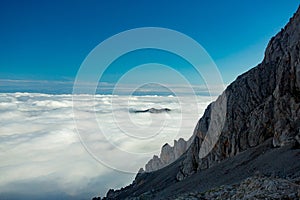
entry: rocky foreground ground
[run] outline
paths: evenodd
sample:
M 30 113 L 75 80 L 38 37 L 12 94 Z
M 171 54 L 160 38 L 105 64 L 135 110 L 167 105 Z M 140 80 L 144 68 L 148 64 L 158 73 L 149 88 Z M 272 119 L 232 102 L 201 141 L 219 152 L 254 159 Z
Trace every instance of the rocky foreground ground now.
M 181 194 L 172 198 L 172 199 L 177 200 L 222 200 L 226 199 L 235 200 L 262 200 L 260 199 L 269 200 L 300 200 L 300 178 L 290 178 L 269 177 L 258 174 L 248 178 L 238 184 L 226 185 L 221 186 L 217 188 L 211 189 L 205 192 L 197 192 L 197 191 L 186 193 Z M 153 198 L 150 191 L 138 197 L 134 198 L 128 198 L 127 200 L 149 200 Z
M 252 199 L 276 200 L 280 200 L 284 199 L 289 200 L 296 200 L 300 199 L 300 178 L 295 179 L 287 178 L 287 179 L 272 177 L 261 176 L 257 175 L 257 176 L 247 178 L 239 184 L 228 185 L 215 188 L 205 192 L 193 192 L 180 195 L 173 199 L 180 200 L 199 200 L 197 199 L 206 200 L 221 200 L 225 199 L 236 200 L 247 200 Z

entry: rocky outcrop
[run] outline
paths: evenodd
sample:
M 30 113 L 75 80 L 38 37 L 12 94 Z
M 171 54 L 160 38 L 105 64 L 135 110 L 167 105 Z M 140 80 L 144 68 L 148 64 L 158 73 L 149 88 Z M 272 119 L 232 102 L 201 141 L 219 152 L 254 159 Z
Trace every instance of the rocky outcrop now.
M 175 200 L 193 200 L 197 199 L 206 200 L 211 200 L 228 199 L 232 200 L 255 199 L 281 199 L 296 200 L 300 199 L 300 179 L 293 179 L 287 178 L 287 179 L 255 175 L 244 180 L 238 184 L 226 185 L 203 192 L 194 192 L 182 194 L 172 198 Z
M 189 144 L 182 138 L 181 137 L 178 141 L 174 140 L 174 158 L 177 159 L 185 152 Z
M 194 142 L 188 151 L 186 159 L 182 162 L 182 166 L 177 176 L 178 180 L 181 180 L 200 170 L 206 169 L 223 160 L 262 143 L 272 137 L 274 147 L 278 147 L 293 143 L 294 144 L 299 143 L 300 127 L 300 12 L 299 9 L 284 29 L 281 30 L 269 43 L 265 53 L 265 57 L 261 64 L 240 76 L 231 84 L 228 87 L 220 97 L 206 109 L 204 116 L 198 121 L 198 127 Z M 226 118 L 217 143 L 209 154 L 202 157 L 200 148 L 208 137 L 209 128 L 213 119 L 212 111 L 215 104 L 221 104 L 226 98 Z M 219 124 L 222 124 L 222 118 L 219 118 Z
M 299 160 L 300 134 L 300 7 L 286 26 L 274 37 L 270 41 L 267 47 L 263 61 L 256 67 L 241 75 L 219 96 L 217 100 L 208 106 L 203 116 L 198 122 L 190 143 L 186 151 L 173 163 L 157 171 L 138 175 L 133 184 L 124 189 L 114 193 L 115 197 L 120 199 L 124 198 L 135 199 L 140 197 L 154 199 L 162 199 L 184 191 L 193 189 L 204 190 L 223 183 L 230 184 L 234 181 L 241 181 L 242 177 L 246 178 L 253 175 L 253 170 L 259 169 L 266 172 L 277 171 L 282 177 L 287 174 L 299 176 L 300 166 Z M 157 162 L 165 163 L 176 158 L 174 149 L 168 145 L 160 157 L 156 157 Z M 263 182 L 254 180 L 252 186 L 267 187 L 278 183 L 263 184 L 269 180 L 263 180 Z M 238 187 L 245 190 L 247 183 L 243 183 Z M 287 195 L 283 191 L 283 196 Z
M 168 165 L 178 159 L 187 149 L 191 140 L 187 141 L 186 141 L 182 138 L 181 138 L 177 141 L 178 140 L 174 140 L 174 145 L 173 147 L 171 146 L 167 143 L 163 146 L 161 150 L 160 157 L 159 157 L 156 155 L 154 155 L 152 159 L 145 165 L 145 172 L 149 172 L 157 170 L 162 168 Z
M 160 158 L 156 155 L 154 155 L 152 159 L 149 161 L 148 162 L 145 166 L 145 171 L 148 172 L 154 171 L 159 169 L 163 167 L 164 165 Z

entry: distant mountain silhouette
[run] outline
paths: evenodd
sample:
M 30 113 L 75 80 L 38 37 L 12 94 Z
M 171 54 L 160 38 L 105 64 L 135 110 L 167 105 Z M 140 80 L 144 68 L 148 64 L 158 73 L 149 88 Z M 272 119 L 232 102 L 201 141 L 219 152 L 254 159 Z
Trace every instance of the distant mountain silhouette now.
M 148 113 L 146 112 L 151 113 L 158 113 L 169 112 L 172 110 L 168 108 L 155 109 L 157 108 L 149 108 L 151 109 L 139 110 L 134 110 L 130 112 L 137 113 Z

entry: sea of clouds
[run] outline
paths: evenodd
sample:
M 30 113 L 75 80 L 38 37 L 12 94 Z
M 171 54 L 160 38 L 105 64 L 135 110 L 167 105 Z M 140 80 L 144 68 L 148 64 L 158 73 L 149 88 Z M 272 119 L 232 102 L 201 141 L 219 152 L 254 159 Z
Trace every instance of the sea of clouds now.
M 16 93 L 0 93 L 0 199 L 42 199 L 62 198 L 67 199 L 86 199 L 99 195 L 103 196 L 109 188 L 119 188 L 131 182 L 139 168 L 144 166 L 147 161 L 155 154 L 159 154 L 161 146 L 167 142 L 173 145 L 173 140 L 182 137 L 187 139 L 192 135 L 194 127 L 208 105 L 213 99 L 209 96 L 184 96 L 179 98 L 171 95 L 167 96 L 139 96 L 95 95 L 76 95 L 66 94 Z M 157 113 L 134 113 L 133 110 L 143 110 L 151 108 L 170 108 L 171 112 Z M 122 157 L 120 152 L 126 153 L 127 157 Z M 97 120 L 97 124 L 91 122 Z

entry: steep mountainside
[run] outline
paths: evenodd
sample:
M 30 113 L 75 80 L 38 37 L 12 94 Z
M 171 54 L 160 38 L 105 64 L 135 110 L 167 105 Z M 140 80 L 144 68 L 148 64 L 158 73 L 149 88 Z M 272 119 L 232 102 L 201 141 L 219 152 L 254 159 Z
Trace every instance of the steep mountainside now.
M 300 166 L 300 63 L 300 7 L 288 24 L 274 37 L 270 41 L 266 50 L 264 59 L 261 64 L 240 76 L 231 84 L 227 88 L 217 100 L 208 106 L 203 116 L 198 122 L 191 145 L 184 154 L 173 163 L 155 172 L 138 174 L 134 182 L 129 186 L 117 191 L 110 190 L 107 195 L 107 199 L 132 199 L 136 198 L 163 199 L 188 191 L 204 191 L 225 184 L 232 184 L 253 175 L 256 170 L 269 175 L 274 172 L 279 176 L 299 176 Z M 219 139 L 210 153 L 206 154 L 200 150 L 203 145 L 211 127 L 217 126 L 222 125 Z M 226 111 L 225 118 L 215 113 L 221 113 Z M 227 109 L 221 108 L 225 104 Z
M 227 97 L 227 107 L 226 120 L 220 137 L 217 144 L 211 153 L 204 158 L 199 160 L 197 155 L 199 154 L 198 149 L 205 137 L 211 120 L 211 107 L 225 98 L 220 98 L 207 109 L 204 115 L 199 122 L 197 133 L 193 146 L 189 149 L 188 156 L 182 167 L 180 178 L 188 176 L 198 170 L 208 168 L 214 164 L 224 159 L 235 155 L 240 152 L 252 147 L 259 145 L 269 138 L 273 138 L 273 144 L 276 148 L 291 143 L 299 142 L 300 132 L 300 112 L 299 108 L 300 104 L 300 11 L 298 10 L 294 17 L 290 21 L 285 28 L 280 31 L 269 43 L 265 53 L 265 57 L 261 64 L 237 78 L 225 91 L 222 95 Z M 191 162 L 195 156 L 197 161 Z M 191 164 L 193 162 L 193 166 L 186 166 Z

